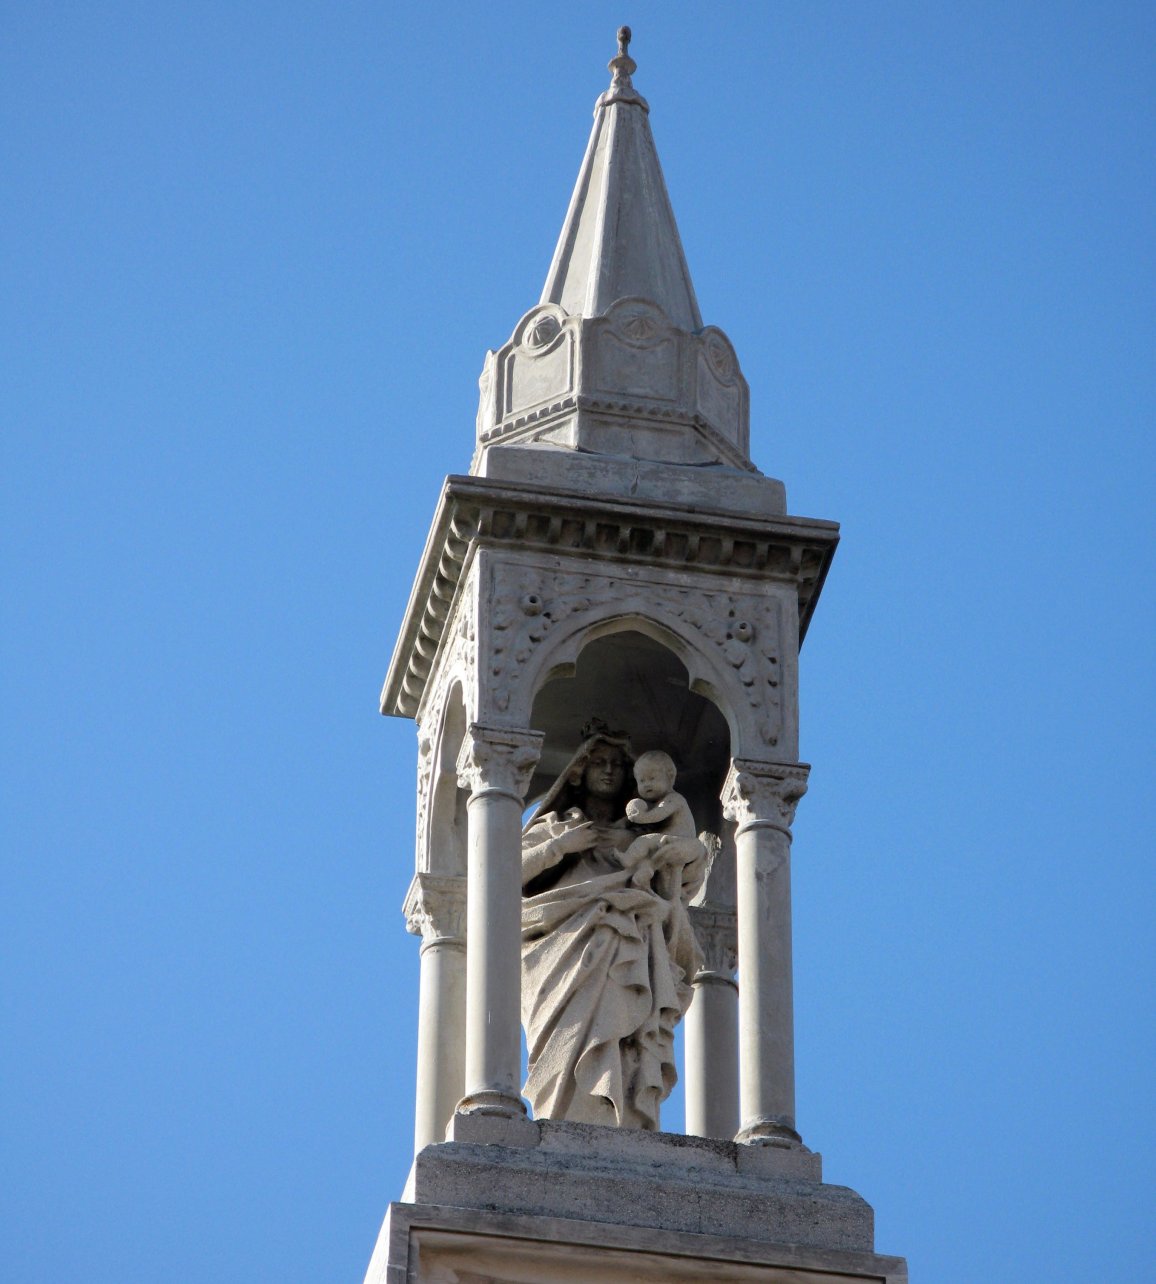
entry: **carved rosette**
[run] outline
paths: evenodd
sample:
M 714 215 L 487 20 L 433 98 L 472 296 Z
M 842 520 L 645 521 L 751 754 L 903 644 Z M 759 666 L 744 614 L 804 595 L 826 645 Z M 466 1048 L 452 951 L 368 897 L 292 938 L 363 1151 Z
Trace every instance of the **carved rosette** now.
M 806 791 L 810 767 L 806 764 L 758 762 L 744 759 L 733 759 L 721 795 L 725 817 L 737 824 L 737 834 L 754 827 L 768 827 L 777 829 L 789 836 L 798 801 Z
M 530 781 L 541 752 L 543 733 L 486 727 L 471 724 L 457 761 L 459 785 L 476 797 L 482 795 L 504 795 L 521 804 L 529 787 Z
M 498 713 L 508 711 L 523 670 L 543 640 L 567 620 L 588 615 L 595 619 L 611 608 L 636 611 L 672 628 L 677 621 L 689 626 L 735 673 L 738 689 L 750 707 L 759 736 L 772 749 L 782 733 L 781 648 L 782 623 L 780 603 L 764 595 L 694 589 L 640 579 L 594 574 L 545 572 L 512 563 L 495 566 L 491 592 L 491 698 Z
M 463 947 L 465 942 L 467 895 L 467 881 L 464 877 L 418 873 L 412 881 L 403 906 L 407 931 L 422 937 L 422 950 L 435 946 Z
M 735 910 L 706 905 L 688 907 L 688 911 L 696 939 L 703 953 L 703 964 L 693 978 L 694 984 L 723 984 L 737 988 L 734 977 L 737 966 L 737 918 Z

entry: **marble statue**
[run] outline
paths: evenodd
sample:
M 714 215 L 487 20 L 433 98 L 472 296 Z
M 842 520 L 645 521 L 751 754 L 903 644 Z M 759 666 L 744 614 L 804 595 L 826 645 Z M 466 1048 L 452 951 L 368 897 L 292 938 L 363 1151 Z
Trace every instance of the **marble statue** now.
M 649 752 L 634 762 L 626 736 L 596 725 L 538 807 L 523 832 L 522 1017 L 527 1037 L 529 1072 L 524 1091 L 536 1117 L 652 1130 L 659 1128 L 659 1107 L 676 1083 L 672 1037 L 692 997 L 691 983 L 702 960 L 686 909 L 705 877 L 706 854 L 685 799 L 674 790 L 675 765 L 666 754 Z M 640 797 L 631 798 L 630 769 L 634 770 Z

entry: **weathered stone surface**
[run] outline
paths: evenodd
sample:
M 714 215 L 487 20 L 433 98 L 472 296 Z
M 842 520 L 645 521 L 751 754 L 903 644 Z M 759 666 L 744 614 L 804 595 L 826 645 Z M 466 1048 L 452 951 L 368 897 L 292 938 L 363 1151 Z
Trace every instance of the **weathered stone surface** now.
M 819 1181 L 819 1157 L 803 1151 L 792 1158 L 772 1147 L 746 1147 L 727 1142 L 546 1121 L 520 1123 L 517 1146 L 462 1142 L 427 1148 L 416 1157 L 407 1191 L 411 1203 L 391 1206 L 366 1284 L 463 1279 L 473 1284 L 474 1276 L 437 1275 L 434 1270 L 472 1271 L 484 1278 L 542 1284 L 551 1282 L 728 1281 L 767 1284 L 832 1284 L 833 1280 L 873 1280 L 881 1284 L 906 1284 L 904 1263 L 873 1253 L 871 1208 L 854 1192 Z M 531 1127 L 538 1130 L 538 1146 L 525 1145 Z M 804 1176 L 796 1164 L 810 1159 L 812 1177 Z M 480 1125 L 463 1120 L 462 1137 Z M 498 1238 L 478 1241 L 470 1230 Z
M 540 302 L 519 321 L 509 342 L 487 356 L 480 381 L 475 472 L 484 469 L 484 455 L 498 442 L 537 449 L 555 446 L 619 457 L 698 465 L 720 462 L 749 470 L 749 390 L 731 343 L 718 327 L 704 327 L 648 121 L 648 106 L 629 81 L 634 63 L 624 54 L 611 63 L 615 80 L 596 105 L 594 126 Z
M 770 1244 L 733 1236 L 721 1237 L 643 1228 L 597 1225 L 565 1218 L 512 1215 L 446 1207 L 393 1204 L 382 1229 L 366 1284 L 593 1284 L 786 1284 L 908 1284 L 904 1260 L 865 1252 Z
M 699 649 L 717 649 L 739 682 L 733 696 L 721 690 L 719 703 L 753 704 L 757 722 L 766 703 L 780 693 L 793 700 L 791 656 L 804 636 L 837 544 L 838 524 L 796 517 L 743 516 L 664 502 L 609 495 L 543 492 L 536 484 L 453 476 L 446 481 L 382 694 L 382 712 L 420 718 L 431 680 L 437 691 L 436 661 L 444 685 L 460 678 L 469 688 L 479 674 L 462 672 L 471 649 L 490 642 L 496 614 L 509 609 L 527 636 L 527 659 L 557 620 L 555 611 L 528 582 L 540 575 L 571 598 L 564 611 L 573 617 L 577 600 L 593 625 L 623 610 L 623 582 L 637 581 L 637 612 L 666 616 L 676 634 L 684 620 L 698 637 L 683 662 Z M 466 572 L 481 552 L 492 551 L 514 569 L 509 602 L 489 583 L 471 597 Z M 793 637 L 773 638 L 778 625 L 766 615 L 788 604 Z M 766 666 L 772 660 L 783 669 L 748 682 L 752 666 Z M 793 704 L 782 711 L 789 720 L 785 740 L 791 741 L 796 718 Z M 462 643 L 461 663 L 447 652 L 447 643 Z M 508 672 L 490 683 L 498 689 L 513 680 Z M 533 673 L 518 678 L 533 691 Z M 760 746 L 757 739 L 744 750 L 752 757 Z M 768 642 L 783 650 L 759 651 Z M 481 715 L 481 690 L 473 715 Z M 583 576 L 593 577 L 590 586 L 577 582 Z M 766 736 L 783 737 L 771 727 Z
M 631 457 L 588 454 L 560 448 L 542 448 L 533 452 L 518 447 L 495 445 L 484 452 L 475 473 L 496 482 L 531 484 L 546 492 L 567 492 L 588 497 L 593 494 L 675 505 L 687 512 L 729 512 L 751 518 L 786 515 L 785 487 L 781 481 L 753 472 L 719 464 L 706 467 L 649 461 Z
M 524 1215 L 565 1217 L 608 1223 L 869 1252 L 873 1246 L 873 1213 L 855 1192 L 818 1181 L 819 1157 L 803 1152 L 763 1155 L 764 1171 L 751 1171 L 751 1164 L 740 1165 L 741 1146 L 726 1142 L 653 1133 L 641 1134 L 577 1124 L 539 1121 L 540 1143 L 536 1148 L 456 1143 L 428 1147 L 415 1158 L 409 1193 L 413 1202 L 483 1209 Z M 797 1171 L 807 1159 L 815 1176 L 809 1180 Z
M 691 465 L 725 464 L 738 470 L 754 470 L 749 458 L 749 389 L 730 340 L 717 326 L 693 333 L 672 323 L 661 307 L 646 297 L 627 297 L 611 303 L 603 316 L 573 316 L 555 305 L 538 306 L 521 319 L 510 341 L 487 356 L 479 382 L 476 471 L 482 470 L 485 453 L 497 443 L 525 448 L 562 447 L 613 456 Z

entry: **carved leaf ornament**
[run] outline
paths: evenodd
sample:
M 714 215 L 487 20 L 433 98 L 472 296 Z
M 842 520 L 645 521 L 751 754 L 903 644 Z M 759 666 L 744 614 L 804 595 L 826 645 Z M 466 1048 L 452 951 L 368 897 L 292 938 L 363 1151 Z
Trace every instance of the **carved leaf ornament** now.
M 760 738 L 769 746 L 777 745 L 781 724 L 778 606 L 776 602 L 742 595 L 619 580 L 613 577 L 572 573 L 550 575 L 509 566 L 498 570 L 492 602 L 492 701 L 497 712 L 507 713 L 525 666 L 541 642 L 563 622 L 589 613 L 605 618 L 609 606 L 627 607 L 632 599 L 643 598 L 647 613 L 657 622 L 684 621 L 716 649 L 735 672 L 753 713 Z

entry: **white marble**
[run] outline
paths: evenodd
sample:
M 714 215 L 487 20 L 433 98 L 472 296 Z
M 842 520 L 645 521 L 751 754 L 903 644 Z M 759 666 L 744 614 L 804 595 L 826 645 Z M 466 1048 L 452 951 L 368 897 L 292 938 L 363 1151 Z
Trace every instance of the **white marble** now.
M 415 876 L 404 906 L 408 930 L 421 936 L 415 1151 L 444 1139 L 449 1120 L 463 1095 L 466 1001 L 465 921 L 466 911 L 466 878 L 420 873 Z
M 702 322 L 623 31 L 543 294 L 483 366 L 471 475 L 446 479 L 381 696 L 382 711 L 418 722 L 417 875 L 406 904 L 408 926 L 422 937 L 416 1156 L 402 1204 L 393 1206 L 367 1278 L 378 1284 L 510 1284 L 514 1281 L 712 1279 L 742 1281 L 906 1280 L 903 1262 L 874 1255 L 871 1210 L 855 1192 L 822 1183 L 820 1158 L 804 1145 L 796 1118 L 791 920 L 791 824 L 809 772 L 799 761 L 798 654 L 839 538 L 835 523 L 787 515 L 783 484 L 760 473 L 749 457 L 749 390 L 727 335 Z M 674 1030 L 686 1016 L 687 1138 L 661 1133 L 660 1107 L 674 1083 Z M 526 1027 L 530 1077 L 521 1084 L 519 1046 Z
M 471 724 L 458 761 L 461 785 L 468 790 L 468 877 L 465 1054 L 465 1091 L 459 1110 L 519 1115 L 526 1113 L 520 1092 L 520 859 L 519 840 L 524 796 L 540 751 L 541 735 Z

